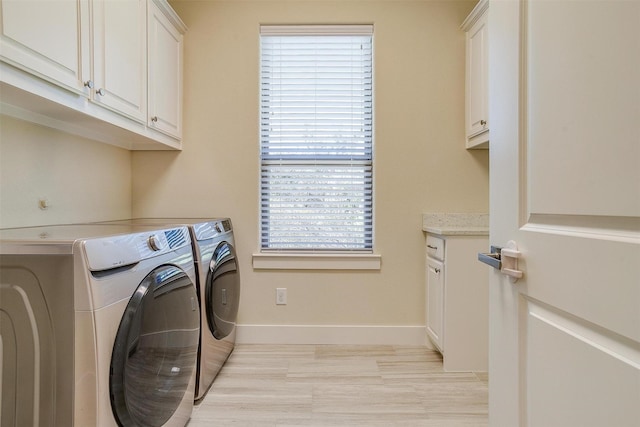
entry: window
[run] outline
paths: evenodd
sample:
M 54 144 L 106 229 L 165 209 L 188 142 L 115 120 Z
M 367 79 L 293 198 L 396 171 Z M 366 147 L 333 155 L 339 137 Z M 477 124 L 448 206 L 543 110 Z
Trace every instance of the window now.
M 261 249 L 289 251 L 373 251 L 373 155 L 372 26 L 261 26 L 260 126 L 261 164 Z

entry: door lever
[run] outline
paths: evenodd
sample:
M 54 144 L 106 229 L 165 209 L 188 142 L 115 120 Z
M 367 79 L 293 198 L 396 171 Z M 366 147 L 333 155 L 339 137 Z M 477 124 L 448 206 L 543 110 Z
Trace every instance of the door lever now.
M 523 272 L 518 269 L 518 257 L 519 259 L 521 254 L 517 249 L 517 244 L 513 241 L 509 241 L 505 247 L 490 246 L 491 253 L 478 253 L 478 260 L 499 270 L 504 274 L 510 277 L 511 281 L 514 282 L 523 277 Z
M 501 247 L 491 246 L 490 249 L 491 253 L 478 253 L 478 260 L 496 269 L 501 269 Z

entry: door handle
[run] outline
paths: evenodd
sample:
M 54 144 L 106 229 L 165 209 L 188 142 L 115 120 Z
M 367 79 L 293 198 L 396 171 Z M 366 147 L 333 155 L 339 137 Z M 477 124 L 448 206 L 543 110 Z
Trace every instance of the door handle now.
M 478 253 L 478 260 L 493 267 L 493 268 L 498 269 L 504 274 L 510 277 L 510 281 L 514 282 L 523 277 L 524 273 L 518 269 L 518 260 L 521 256 L 521 252 L 517 250 L 517 244 L 513 241 L 509 241 L 505 247 L 491 246 L 490 253 Z
M 501 269 L 501 254 L 500 252 L 502 248 L 495 246 L 490 246 L 490 253 L 478 253 L 478 260 L 496 269 Z

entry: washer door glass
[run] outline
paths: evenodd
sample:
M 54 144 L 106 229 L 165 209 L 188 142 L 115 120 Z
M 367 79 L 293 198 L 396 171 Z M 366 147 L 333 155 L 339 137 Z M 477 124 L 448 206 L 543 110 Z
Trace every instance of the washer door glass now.
M 183 271 L 174 266 L 166 265 L 154 270 L 143 280 L 128 303 L 116 336 L 111 362 L 110 379 L 110 395 L 113 412 L 119 425 L 160 426 L 166 423 L 180 405 L 187 391 L 195 368 L 199 339 L 199 314 L 196 291 L 193 283 Z
M 229 242 L 223 241 L 216 247 L 211 260 L 205 287 L 205 307 L 208 325 L 213 336 L 217 339 L 221 339 L 233 332 L 236 323 L 240 291 L 240 282 L 235 250 Z

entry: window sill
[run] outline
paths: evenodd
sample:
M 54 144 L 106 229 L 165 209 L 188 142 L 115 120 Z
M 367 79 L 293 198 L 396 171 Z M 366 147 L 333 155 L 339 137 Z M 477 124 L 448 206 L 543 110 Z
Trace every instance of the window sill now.
M 381 255 L 377 254 L 353 254 L 331 253 L 257 253 L 252 256 L 253 269 L 259 270 L 264 269 L 291 270 L 380 270 L 381 266 Z

